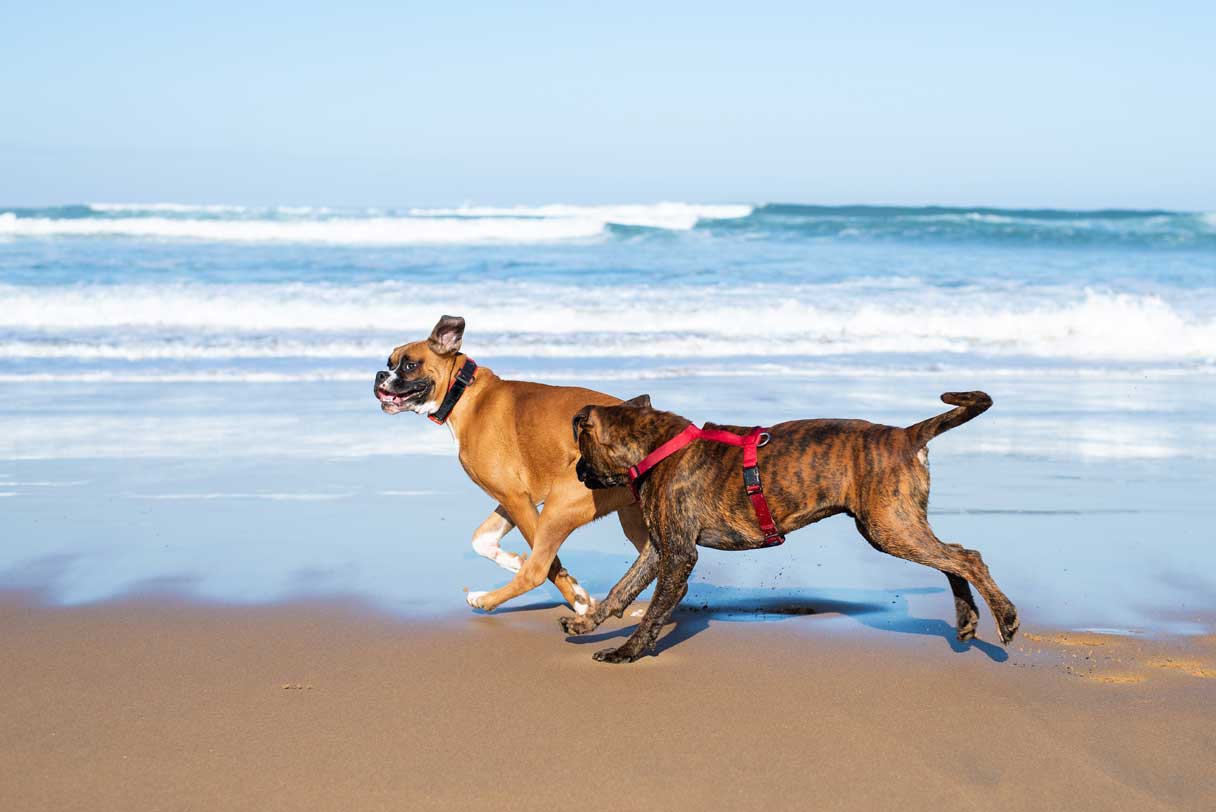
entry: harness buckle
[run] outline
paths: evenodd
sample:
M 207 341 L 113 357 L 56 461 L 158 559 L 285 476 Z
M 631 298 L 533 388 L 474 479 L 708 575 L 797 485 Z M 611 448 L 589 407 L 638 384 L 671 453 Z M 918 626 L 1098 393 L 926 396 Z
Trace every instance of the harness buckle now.
M 466 372 L 468 365 L 462 365 L 455 375 L 455 380 L 467 387 L 471 385 L 475 382 L 475 378 L 476 368 Z
M 743 469 L 743 480 L 746 488 L 749 494 L 760 490 L 760 479 L 757 467 L 751 466 Z
M 761 432 L 758 436 L 758 440 L 756 444 L 757 448 L 767 445 L 771 438 L 770 432 Z

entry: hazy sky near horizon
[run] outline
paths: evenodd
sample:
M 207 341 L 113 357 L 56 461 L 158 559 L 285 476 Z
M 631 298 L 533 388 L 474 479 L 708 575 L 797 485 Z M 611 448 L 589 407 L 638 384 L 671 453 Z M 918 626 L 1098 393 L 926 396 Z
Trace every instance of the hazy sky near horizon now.
M 464 4 L 281 2 L 184 4 L 49 2 L 5 6 L 0 27 L 0 205 L 154 201 L 357 205 L 652 201 L 657 200 L 1171 208 L 1216 211 L 1216 7 L 1209 2 L 1016 4 L 857 2 L 846 4 L 768 3 Z

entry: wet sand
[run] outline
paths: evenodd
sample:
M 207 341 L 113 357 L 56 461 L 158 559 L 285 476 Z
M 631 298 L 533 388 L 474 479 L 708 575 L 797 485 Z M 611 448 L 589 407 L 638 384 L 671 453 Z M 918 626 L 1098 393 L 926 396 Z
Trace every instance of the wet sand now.
M 587 641 L 563 638 L 555 621 L 566 610 L 547 604 L 491 616 L 460 615 L 430 621 L 400 620 L 351 601 L 231 607 L 152 597 L 65 608 L 42 606 L 29 594 L 7 593 L 0 612 L 0 810 L 323 810 L 492 808 L 637 809 L 1210 809 L 1216 806 L 1216 638 L 1144 639 L 1030 630 L 1004 654 L 994 646 L 952 647 L 939 638 L 902 635 L 851 623 L 844 633 L 813 613 L 779 622 L 719 622 L 683 610 L 657 656 L 626 667 L 595 663 L 590 653 L 616 641 L 631 621 L 617 621 Z

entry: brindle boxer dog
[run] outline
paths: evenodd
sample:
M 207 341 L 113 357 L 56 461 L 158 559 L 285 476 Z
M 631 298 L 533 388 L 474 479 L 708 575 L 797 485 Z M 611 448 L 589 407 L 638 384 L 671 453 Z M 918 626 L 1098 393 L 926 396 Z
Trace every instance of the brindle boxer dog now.
M 979 615 L 968 584 L 978 588 L 994 615 L 1002 642 L 1009 643 L 1020 625 L 1015 607 L 996 585 L 978 552 L 940 541 L 931 530 L 926 514 L 930 480 L 926 444 L 936 436 L 986 411 L 993 401 L 983 391 L 941 395 L 955 409 L 904 429 L 856 420 L 798 420 L 772 426 L 769 442 L 758 451 L 758 466 L 766 496 L 778 528 L 787 533 L 834 514 L 845 513 L 854 518 L 861 535 L 877 550 L 934 568 L 946 575 L 955 599 L 959 641 L 973 639 Z M 701 439 L 663 460 L 638 482 L 641 507 L 652 542 L 601 604 L 585 616 L 562 618 L 561 625 L 568 634 L 588 633 L 610 614 L 618 616 L 656 576 L 656 592 L 635 632 L 621 647 L 597 652 L 594 659 L 613 663 L 632 662 L 654 647 L 660 630 L 686 592 L 689 575 L 697 559 L 697 545 L 727 550 L 748 550 L 763 545 L 763 535 L 742 482 L 742 449 Z M 617 487 L 629 483 L 629 469 L 653 450 L 685 429 L 691 422 L 678 415 L 653 409 L 647 395 L 613 406 L 588 405 L 572 418 L 581 454 L 577 473 L 589 488 Z M 712 425 L 736 433 L 748 433 L 748 428 Z
M 595 608 L 594 600 L 562 566 L 556 551 L 574 529 L 616 510 L 626 536 L 641 552 L 648 540 L 638 507 L 625 487 L 593 492 L 581 485 L 574 469 L 580 453 L 570 433 L 571 418 L 584 404 L 609 405 L 621 403 L 618 398 L 587 389 L 499 379 L 488 367 L 477 367 L 473 383 L 466 388 L 445 421 L 457 443 L 460 463 L 470 478 L 499 505 L 472 535 L 473 550 L 515 574 L 509 584 L 490 592 L 470 591 L 466 600 L 472 607 L 488 611 L 540 585 L 548 577 L 580 616 Z M 376 373 L 374 392 L 386 414 L 410 411 L 429 416 L 437 413 L 466 358 L 460 351 L 465 325 L 463 318 L 443 315 L 427 339 L 399 346 L 389 356 L 387 370 Z M 500 549 L 499 541 L 516 526 L 533 551 L 527 558 Z

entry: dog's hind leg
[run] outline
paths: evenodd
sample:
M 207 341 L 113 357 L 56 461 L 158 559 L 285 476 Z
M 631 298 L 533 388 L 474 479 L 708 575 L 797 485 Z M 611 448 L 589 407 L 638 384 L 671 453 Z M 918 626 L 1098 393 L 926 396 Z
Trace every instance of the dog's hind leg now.
M 624 611 L 655 578 L 658 572 L 658 554 L 653 546 L 648 543 L 641 548 L 641 553 L 627 572 L 610 591 L 609 595 L 590 612 L 584 615 L 564 617 L 558 620 L 564 632 L 571 635 L 584 634 L 592 631 L 611 615 L 621 617 Z
M 1016 608 L 995 583 L 979 552 L 954 544 L 945 544 L 938 539 L 923 516 L 910 515 L 902 506 L 895 506 L 876 514 L 864 514 L 857 517 L 857 525 L 860 532 L 876 549 L 894 556 L 929 566 L 946 574 L 953 592 L 959 617 L 959 640 L 974 637 L 974 601 L 966 585 L 971 584 L 981 593 L 993 614 L 1002 642 L 1009 643 L 1018 630 L 1019 622 Z
M 515 526 L 504 507 L 500 504 L 495 510 L 473 533 L 472 546 L 475 552 L 513 573 L 518 572 L 524 561 L 523 556 L 500 549 L 499 543 Z
M 634 662 L 655 646 L 658 636 L 670 617 L 674 609 L 686 594 L 688 579 L 698 557 L 695 541 L 688 540 L 680 542 L 662 542 L 666 546 L 658 551 L 659 564 L 658 583 L 653 597 L 637 628 L 624 644 L 618 648 L 601 650 L 594 654 L 594 659 L 602 662 L 615 663 Z

